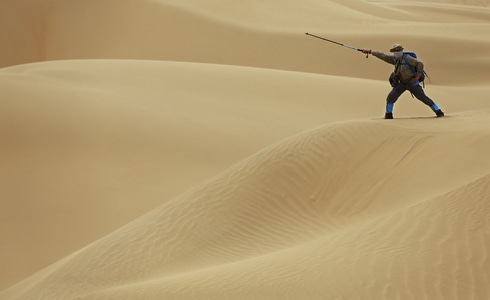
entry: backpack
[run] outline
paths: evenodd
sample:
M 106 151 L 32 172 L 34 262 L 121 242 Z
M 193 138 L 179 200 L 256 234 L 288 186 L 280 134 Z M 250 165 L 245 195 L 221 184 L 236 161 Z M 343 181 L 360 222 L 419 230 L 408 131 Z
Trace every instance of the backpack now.
M 418 72 L 416 66 L 415 68 L 408 64 L 408 56 L 409 55 L 417 59 L 417 57 L 416 53 L 412 52 L 403 52 L 403 62 L 405 66 L 411 69 L 414 73 L 415 74 Z M 431 82 L 429 77 L 425 70 L 424 70 L 420 76 L 418 81 L 422 83 L 424 88 L 425 88 L 425 83 L 424 81 L 426 76 L 429 80 L 429 82 Z

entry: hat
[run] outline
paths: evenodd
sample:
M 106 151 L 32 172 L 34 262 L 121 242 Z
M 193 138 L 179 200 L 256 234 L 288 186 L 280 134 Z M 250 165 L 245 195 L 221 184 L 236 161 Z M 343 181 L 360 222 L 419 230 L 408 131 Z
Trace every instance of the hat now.
M 403 51 L 404 49 L 402 45 L 400 44 L 394 44 L 390 50 L 390 52 L 396 52 Z

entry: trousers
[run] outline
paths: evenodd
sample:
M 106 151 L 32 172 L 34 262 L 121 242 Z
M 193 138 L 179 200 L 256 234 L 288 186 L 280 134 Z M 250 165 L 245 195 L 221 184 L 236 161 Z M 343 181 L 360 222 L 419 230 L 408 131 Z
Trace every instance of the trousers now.
M 419 100 L 428 106 L 435 112 L 439 109 L 433 100 L 428 97 L 425 93 L 422 87 L 419 83 L 412 85 L 412 83 L 405 84 L 400 82 L 394 86 L 389 94 L 388 94 L 386 102 L 387 102 L 386 111 L 388 113 L 392 113 L 393 111 L 394 104 L 398 99 L 405 91 L 409 90 L 413 96 L 414 96 Z

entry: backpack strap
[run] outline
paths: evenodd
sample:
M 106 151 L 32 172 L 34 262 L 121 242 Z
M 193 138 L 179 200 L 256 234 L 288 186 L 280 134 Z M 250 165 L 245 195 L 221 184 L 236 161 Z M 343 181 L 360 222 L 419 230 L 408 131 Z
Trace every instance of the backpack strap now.
M 403 58 L 404 65 L 408 68 L 410 68 L 415 74 L 415 69 L 413 68 L 412 67 L 408 62 L 408 56 L 410 56 L 410 54 L 404 53 Z

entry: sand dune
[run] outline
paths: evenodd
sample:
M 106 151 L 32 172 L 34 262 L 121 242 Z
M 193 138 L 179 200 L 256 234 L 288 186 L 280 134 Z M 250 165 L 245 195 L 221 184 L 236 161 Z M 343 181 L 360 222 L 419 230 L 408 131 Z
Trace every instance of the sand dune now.
M 490 299 L 489 271 L 490 103 L 489 7 L 485 1 L 315 1 L 249 2 L 144 0 L 65 1 L 11 0 L 2 2 L 0 38 L 5 46 L 0 49 L 0 234 L 0 299 Z M 405 94 L 395 106 L 395 120 L 381 120 L 389 87 L 386 78 L 392 67 L 352 50 L 304 36 L 309 31 L 359 47 L 386 50 L 393 42 L 402 42 L 421 56 L 433 81 L 425 90 L 446 111 L 446 118 L 436 119 L 430 109 Z
M 448 121 L 451 125 L 436 126 L 435 130 L 423 130 L 375 121 L 363 121 L 338 123 L 307 132 L 266 149 L 113 233 L 64 259 L 5 293 L 6 297 L 17 294 L 24 298 L 56 296 L 61 299 L 92 297 L 140 299 L 162 295 L 177 298 L 268 298 L 272 296 L 285 299 L 334 297 L 383 298 L 390 299 L 402 295 L 431 298 L 446 294 L 448 298 L 464 295 L 476 299 L 487 298 L 490 292 L 485 284 L 489 261 L 482 259 L 488 251 L 489 173 L 490 161 L 478 160 L 488 152 L 489 125 L 482 126 L 474 115 L 455 115 Z M 455 267 L 454 273 L 448 275 L 443 270 Z M 460 258 L 475 263 L 464 265 Z M 459 127 L 459 131 L 448 130 L 448 127 Z M 348 289 L 353 283 L 358 289 Z
M 1 73 L 2 109 L 4 116 L 0 120 L 3 144 L 1 158 L 2 164 L 3 192 L 10 198 L 2 212 L 3 239 L 13 244 L 0 259 L 12 271 L 4 275 L 7 281 L 14 274 L 25 274 L 35 268 L 41 268 L 117 228 L 244 158 L 285 137 L 322 124 L 327 120 L 333 121 L 362 116 L 366 111 L 350 109 L 362 95 L 362 91 L 351 92 L 351 99 L 332 106 L 325 98 L 335 89 L 348 89 L 352 80 L 260 69 L 175 63 L 132 61 L 61 61 L 7 68 Z M 382 113 L 373 100 L 370 116 Z M 24 88 L 24 82 L 29 82 L 29 89 Z M 371 83 L 365 81 L 364 85 L 367 89 Z M 18 240 L 21 235 L 31 238 Z
M 429 7 L 425 4 L 402 1 L 395 3 L 357 1 L 304 1 L 300 4 L 294 1 L 265 4 L 260 1 L 249 1 L 245 4 L 224 5 L 222 1 L 188 1 L 184 3 L 173 1 L 145 1 L 123 0 L 85 1 L 76 5 L 69 1 L 20 0 L 7 2 L 19 17 L 11 20 L 12 14 L 7 10 L 0 12 L 7 21 L 0 38 L 10 41 L 0 51 L 0 67 L 41 60 L 80 59 L 142 59 L 199 62 L 258 67 L 385 80 L 388 67 L 374 60 L 360 60 L 360 53 L 305 37 L 304 32 L 314 32 L 353 46 L 385 50 L 395 41 L 400 40 L 400 31 L 407 49 L 416 51 L 426 60 L 430 61 L 429 73 L 438 85 L 487 83 L 487 75 L 490 70 L 488 36 L 488 21 L 490 9 L 470 6 L 461 7 L 445 4 Z M 471 70 L 471 76 L 459 76 L 458 70 L 468 74 Z M 5 28 L 19 28 L 14 31 Z

